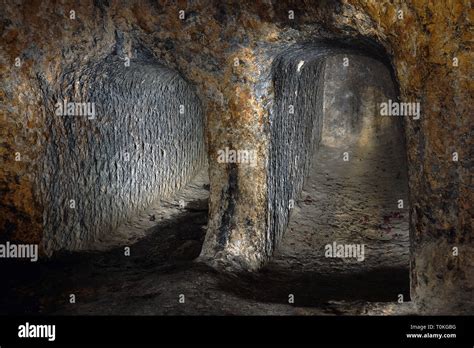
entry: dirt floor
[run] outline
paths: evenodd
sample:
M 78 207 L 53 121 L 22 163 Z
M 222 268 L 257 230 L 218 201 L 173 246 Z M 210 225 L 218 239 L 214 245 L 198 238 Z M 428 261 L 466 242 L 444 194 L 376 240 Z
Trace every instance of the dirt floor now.
M 304 190 L 292 213 L 288 230 L 272 261 L 259 273 L 234 275 L 222 274 L 197 261 L 206 231 L 208 186 L 205 170 L 189 185 L 171 200 L 161 202 L 122 227 L 113 239 L 101 241 L 95 251 L 60 254 L 48 261 L 6 265 L 2 271 L 6 280 L 1 286 L 0 312 L 79 315 L 345 315 L 372 314 L 411 314 L 414 310 L 409 300 L 409 260 L 408 209 L 398 209 L 397 200 L 407 196 L 406 178 L 400 165 L 403 153 L 397 150 L 400 145 L 380 138 L 377 142 L 359 142 L 347 147 L 323 147 L 314 155 L 312 171 L 306 181 Z M 334 242 L 341 244 L 365 244 L 364 261 L 358 261 L 354 258 L 330 258 L 325 256 L 325 246 Z M 349 161 L 342 160 L 344 151 L 349 151 Z M 130 256 L 125 256 L 124 246 L 130 246 Z M 401 293 L 404 297 L 405 303 L 397 303 Z M 75 303 L 70 303 L 70 294 L 75 294 Z

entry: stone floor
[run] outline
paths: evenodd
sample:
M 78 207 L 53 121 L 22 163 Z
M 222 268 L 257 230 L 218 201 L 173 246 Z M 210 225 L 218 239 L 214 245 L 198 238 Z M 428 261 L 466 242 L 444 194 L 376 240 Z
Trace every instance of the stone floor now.
M 312 171 L 306 181 L 304 190 L 292 213 L 288 230 L 273 260 L 261 271 L 255 274 L 227 275 L 219 273 L 196 260 L 201 248 L 206 231 L 208 185 L 204 171 L 173 199 L 161 202 L 122 227 L 113 239 L 101 241 L 95 251 L 58 255 L 50 261 L 7 268 L 6 287 L 1 288 L 0 313 L 48 313 L 72 315 L 169 315 L 324 315 L 405 314 L 415 312 L 410 302 L 398 303 L 398 295 L 403 295 L 405 301 L 409 301 L 409 260 L 408 211 L 397 207 L 397 199 L 405 199 L 407 195 L 406 181 L 400 165 L 402 152 L 397 151 L 398 144 L 383 140 L 373 143 L 360 141 L 347 147 L 323 147 L 314 155 Z M 365 244 L 364 260 L 325 257 L 325 245 L 334 243 L 342 244 Z M 130 256 L 124 256 L 124 246 L 130 246 Z M 349 151 L 349 161 L 343 161 L 343 154 Z M 76 303 L 70 303 L 70 293 L 75 295 Z

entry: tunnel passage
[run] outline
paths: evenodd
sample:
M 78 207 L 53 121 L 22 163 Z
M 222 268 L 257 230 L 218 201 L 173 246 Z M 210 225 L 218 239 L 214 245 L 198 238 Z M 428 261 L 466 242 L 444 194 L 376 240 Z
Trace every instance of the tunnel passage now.
M 200 102 L 193 89 L 179 74 L 151 60 L 132 60 L 129 65 L 117 57 L 111 57 L 84 67 L 81 72 L 71 71 L 63 76 L 60 91 L 56 94 L 47 85 L 43 88 L 50 114 L 48 119 L 50 132 L 40 182 L 41 191 L 45 208 L 43 216 L 45 249 L 49 251 L 64 249 L 72 250 L 87 249 L 106 234 L 110 234 L 123 222 L 158 199 L 165 198 L 185 185 L 205 165 L 205 149 L 203 133 L 203 115 Z M 65 112 L 69 105 L 65 102 L 87 103 L 86 113 L 72 115 Z M 76 111 L 82 111 L 75 103 Z
M 398 117 L 385 117 L 380 115 L 380 105 L 388 100 L 397 100 L 397 89 L 389 67 L 376 54 L 367 54 L 349 47 L 317 44 L 291 49 L 281 55 L 274 63 L 275 107 L 273 115 L 270 158 L 269 199 L 270 247 L 277 246 L 272 258 L 265 267 L 265 284 L 270 290 L 263 295 L 253 292 L 260 300 L 276 302 L 290 294 L 295 295 L 297 306 L 316 306 L 329 301 L 348 301 L 395 302 L 401 294 L 406 302 L 410 298 L 409 267 L 408 186 L 406 154 L 402 119 Z M 257 282 L 256 288 L 264 285 Z
M 329 146 L 337 157 L 330 160 L 343 162 L 343 152 L 348 152 L 350 159 L 352 146 L 364 144 L 364 152 L 376 143 L 395 144 L 395 149 L 377 149 L 383 151 L 396 151 L 395 155 L 404 170 L 401 175 L 405 181 L 400 190 L 399 198 L 407 202 L 405 151 L 402 126 L 400 118 L 384 118 L 376 114 L 378 103 L 391 99 L 396 100 L 396 88 L 389 63 L 382 50 L 368 42 L 357 42 L 353 43 L 321 41 L 292 47 L 280 54 L 273 64 L 273 80 L 275 91 L 275 103 L 271 118 L 268 184 L 268 208 L 267 253 L 271 254 L 281 239 L 288 225 L 290 214 L 300 198 L 305 180 L 319 163 L 315 162 L 321 146 Z M 394 210 L 398 199 L 392 196 Z M 362 116 L 371 113 L 370 117 Z M 346 185 L 343 181 L 338 185 Z

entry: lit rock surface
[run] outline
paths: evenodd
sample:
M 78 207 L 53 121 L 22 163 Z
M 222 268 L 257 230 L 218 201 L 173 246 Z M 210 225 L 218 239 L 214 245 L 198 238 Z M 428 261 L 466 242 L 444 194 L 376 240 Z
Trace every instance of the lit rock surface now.
M 192 89 L 178 74 L 160 66 L 152 61 L 131 61 L 131 66 L 127 67 L 117 58 L 109 58 L 92 66 L 88 66 L 79 74 L 80 79 L 76 85 L 73 76 L 66 75 L 61 81 L 63 87 L 58 94 L 44 82 L 44 100 L 91 103 L 87 115 L 56 115 L 57 105 L 48 105 L 47 114 L 55 116 L 47 117 L 47 128 L 51 130 L 46 146 L 45 158 L 42 164 L 39 182 L 44 210 L 44 241 L 47 252 L 62 249 L 76 250 L 93 247 L 94 243 L 105 234 L 110 234 L 119 225 L 158 199 L 167 197 L 188 182 L 204 164 L 204 148 L 203 117 L 199 101 Z

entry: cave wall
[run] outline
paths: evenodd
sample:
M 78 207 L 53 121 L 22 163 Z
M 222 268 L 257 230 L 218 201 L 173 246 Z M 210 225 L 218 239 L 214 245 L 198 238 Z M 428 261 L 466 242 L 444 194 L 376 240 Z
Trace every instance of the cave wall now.
M 408 163 L 411 213 L 410 222 L 411 244 L 411 295 L 420 308 L 441 313 L 446 311 L 472 313 L 474 305 L 474 268 L 472 223 L 473 209 L 471 204 L 473 197 L 469 186 L 472 181 L 472 112 L 470 112 L 472 83 L 472 55 L 468 38 L 469 16 L 471 5 L 469 1 L 399 1 L 392 4 L 388 1 L 355 1 L 348 7 L 343 23 L 353 23 L 361 34 L 375 37 L 386 46 L 393 55 L 393 62 L 400 87 L 402 99 L 408 101 L 419 101 L 421 105 L 421 120 L 405 119 Z M 358 9 L 365 12 L 365 19 L 360 21 L 349 15 Z M 458 161 L 453 161 L 453 152 L 458 152 Z M 453 248 L 457 248 L 460 252 L 456 257 Z
M 318 147 L 320 140 L 322 126 L 323 94 L 323 82 L 325 59 L 328 50 L 324 46 L 318 47 L 303 47 L 291 47 L 275 59 L 273 69 L 274 107 L 270 116 L 270 143 L 267 181 L 268 197 L 268 232 L 269 238 L 268 255 L 271 256 L 282 237 L 287 226 L 290 213 L 299 198 L 303 185 L 303 181 L 309 170 L 312 154 Z
M 410 188 L 412 248 L 412 297 L 424 309 L 448 308 L 460 312 L 473 307 L 472 200 L 471 189 L 472 153 L 470 105 L 471 70 L 468 33 L 470 4 L 467 0 L 437 1 L 380 1 L 346 0 L 330 2 L 292 1 L 196 1 L 191 2 L 87 1 L 40 2 L 4 2 L 0 11 L 1 53 L 0 117 L 1 147 L 0 189 L 1 195 L 0 231 L 9 239 L 39 242 L 43 239 L 43 205 L 35 178 L 40 171 L 49 130 L 45 127 L 47 118 L 40 79 L 52 85 L 69 69 L 80 71 L 83 66 L 105 58 L 121 44 L 125 53 L 132 56 L 144 46 L 158 60 L 194 84 L 203 105 L 211 187 L 209 223 L 203 255 L 226 264 L 240 255 L 242 260 L 239 264 L 250 269 L 258 268 L 267 261 L 268 172 L 270 117 L 274 95 L 271 83 L 272 60 L 291 45 L 320 38 L 349 37 L 367 37 L 383 45 L 391 59 L 403 100 L 421 102 L 422 116 L 420 120 L 405 119 Z M 260 162 L 254 167 L 216 163 L 216 152 L 226 147 L 255 149 Z M 460 248 L 459 256 L 453 257 L 452 246 Z M 15 161 L 15 152 L 21 152 L 22 161 Z M 452 154 L 457 151 L 460 159 L 452 162 Z M 75 19 L 70 18 L 70 10 L 75 10 Z M 23 64 L 14 66 L 18 56 Z M 179 18 L 180 10 L 184 10 L 184 19 Z M 458 65 L 453 67 L 453 58 L 457 58 Z
M 80 71 L 68 72 L 61 77 L 57 86 L 50 86 L 44 80 L 40 80 L 46 107 L 46 127 L 51 130 L 46 143 L 44 156 L 37 181 L 43 206 L 44 246 L 47 252 L 63 249 L 76 250 L 94 247 L 94 242 L 115 230 L 119 225 L 158 199 L 168 197 L 188 182 L 203 165 L 205 159 L 203 125 L 203 116 L 199 100 L 192 87 L 175 72 L 161 66 L 153 60 L 131 60 L 130 65 L 118 56 L 111 56 L 86 66 Z M 57 111 L 65 111 L 69 105 L 64 102 L 87 103 L 87 115 L 57 115 Z
M 375 114 L 380 115 L 380 104 L 389 100 L 396 101 L 398 100 L 390 71 L 382 62 L 367 56 L 350 54 L 336 54 L 326 59 L 325 73 L 323 78 L 325 82 L 323 101 L 323 108 L 324 116 L 321 140 L 322 144 L 330 146 L 338 146 L 348 142 L 354 142 L 359 138 L 364 122 L 361 110 L 366 99 L 364 95 L 371 89 L 377 91 L 377 99 L 370 98 Z M 398 128 L 402 128 L 402 119 L 393 117 L 393 122 L 400 124 Z

